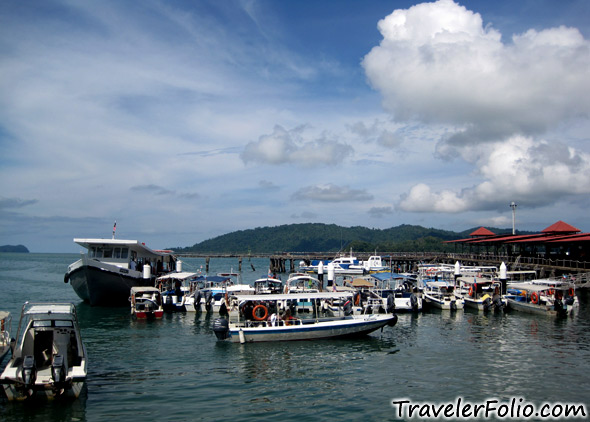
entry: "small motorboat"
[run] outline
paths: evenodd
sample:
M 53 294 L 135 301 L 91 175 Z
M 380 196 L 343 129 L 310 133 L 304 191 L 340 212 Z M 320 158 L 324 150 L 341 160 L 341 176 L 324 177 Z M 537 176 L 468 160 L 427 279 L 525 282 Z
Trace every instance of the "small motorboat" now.
M 575 284 L 570 282 L 557 280 L 545 279 L 519 283 L 509 283 L 506 297 L 510 308 L 517 311 L 535 314 L 546 315 L 556 317 L 563 317 L 574 314 L 579 308 L 579 301 L 575 293 Z
M 131 287 L 130 295 L 131 311 L 131 315 L 139 319 L 158 319 L 162 318 L 164 311 L 162 305 L 162 298 L 161 293 L 157 288 L 144 286 Z
M 11 340 L 10 336 L 11 324 L 12 318 L 10 313 L 5 311 L 0 311 L 0 363 L 6 355 L 10 349 L 11 345 Z
M 397 314 L 383 314 L 353 315 L 352 304 L 352 292 L 335 292 L 311 293 L 270 294 L 238 296 L 240 311 L 236 318 L 217 318 L 213 325 L 213 330 L 218 340 L 227 340 L 234 343 L 278 341 L 310 340 L 330 338 L 351 337 L 366 335 L 387 325 L 394 326 L 397 321 Z M 321 318 L 322 310 L 326 310 L 326 302 L 336 302 L 343 303 L 339 314 Z M 310 313 L 310 317 L 297 318 L 292 310 L 300 307 L 304 302 L 314 307 L 314 311 Z
M 81 392 L 87 378 L 87 357 L 86 350 L 81 338 L 75 306 L 70 303 L 32 303 L 26 302 L 23 306 L 17 332 L 17 337 L 12 346 L 12 356 L 6 367 L 0 376 L 0 382 L 9 401 L 29 399 L 38 396 L 50 399 L 66 397 L 77 398 Z
M 464 309 L 464 298 L 455 295 L 454 290 L 454 286 L 444 281 L 430 281 L 424 283 L 423 295 L 424 301 L 432 307 L 444 310 L 460 310 Z

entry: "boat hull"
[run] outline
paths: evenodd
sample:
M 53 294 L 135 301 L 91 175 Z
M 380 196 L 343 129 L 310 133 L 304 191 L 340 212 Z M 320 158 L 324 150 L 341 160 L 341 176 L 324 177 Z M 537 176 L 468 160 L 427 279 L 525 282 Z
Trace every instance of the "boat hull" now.
M 132 273 L 142 274 L 138 272 L 133 272 L 126 269 L 113 266 L 113 269 L 102 267 L 93 263 L 92 261 L 84 262 L 81 259 L 64 278 L 69 281 L 77 295 L 83 300 L 93 306 L 129 306 L 129 298 L 131 287 L 144 286 L 152 286 L 152 280 L 139 277 Z
M 313 340 L 330 338 L 353 337 L 366 335 L 383 327 L 388 324 L 393 325 L 397 320 L 397 316 L 390 314 L 388 315 L 372 315 L 352 317 L 324 322 L 316 322 L 309 324 L 301 324 L 285 326 L 243 327 L 230 327 L 228 340 L 235 343 L 256 342 L 285 341 Z
M 510 298 L 507 299 L 509 308 L 512 310 L 538 315 L 544 315 L 552 317 L 572 315 L 575 312 L 576 306 L 569 306 L 561 312 L 557 312 L 552 305 L 539 304 L 535 304 L 528 302 L 523 302 Z
M 424 294 L 423 298 L 426 303 L 431 307 L 443 310 L 460 310 L 464 309 L 464 301 L 459 299 L 443 299 Z
M 52 400 L 57 399 L 75 399 L 79 397 L 86 382 L 85 378 L 78 380 L 70 380 L 64 388 L 56 388 L 53 382 L 46 382 L 36 383 L 32 389 L 27 390 L 22 383 L 14 382 L 2 385 L 8 401 L 22 401 L 33 398 Z

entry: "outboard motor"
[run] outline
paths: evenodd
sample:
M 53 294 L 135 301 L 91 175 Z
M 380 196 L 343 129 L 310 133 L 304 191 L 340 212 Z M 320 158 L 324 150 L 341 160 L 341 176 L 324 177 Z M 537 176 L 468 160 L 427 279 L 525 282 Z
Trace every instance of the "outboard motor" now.
M 59 384 L 64 382 L 66 377 L 65 370 L 64 360 L 63 355 L 55 355 L 53 359 L 52 368 L 52 377 L 55 384 Z
M 386 313 L 393 313 L 395 310 L 395 301 L 394 297 L 390 292 L 387 297 L 387 306 Z
M 219 314 L 223 316 L 227 316 L 229 315 L 225 301 L 224 300 L 220 306 L 219 313 Z
M 195 309 L 195 311 L 200 311 L 201 309 L 201 294 L 200 290 L 197 290 L 194 294 L 194 303 L 193 305 Z
M 413 311 L 418 311 L 418 299 L 415 293 L 412 293 L 410 297 L 410 303 Z
M 484 300 L 483 305 L 484 311 L 489 311 L 491 308 L 493 304 L 490 298 L 488 297 Z
M 213 299 L 213 295 L 211 291 L 209 289 L 205 294 L 205 302 L 206 310 L 209 311 L 211 310 L 211 303 Z
M 227 319 L 223 318 L 219 318 L 214 321 L 213 326 L 212 328 L 218 340 L 224 340 L 228 338 L 229 338 L 229 323 Z
M 352 307 L 352 302 L 349 300 L 347 300 L 344 305 L 343 308 L 344 314 L 345 316 L 349 316 L 352 315 L 353 312 Z
M 450 308 L 452 311 L 456 311 L 457 309 L 456 300 L 452 300 L 450 304 Z
M 567 315 L 567 311 L 561 299 L 557 298 L 559 299 L 555 299 L 554 304 L 554 309 L 560 317 L 561 316 L 565 316 Z
M 26 388 L 29 389 L 33 387 L 35 383 L 37 374 L 35 361 L 33 356 L 29 355 L 26 355 L 23 361 L 22 368 L 22 378 Z
M 505 305 L 502 301 L 501 297 L 498 294 L 493 300 L 494 309 L 495 311 L 499 311 L 504 310 L 505 306 Z
M 569 306 L 573 305 L 575 301 L 573 296 L 568 296 L 565 300 L 565 304 Z

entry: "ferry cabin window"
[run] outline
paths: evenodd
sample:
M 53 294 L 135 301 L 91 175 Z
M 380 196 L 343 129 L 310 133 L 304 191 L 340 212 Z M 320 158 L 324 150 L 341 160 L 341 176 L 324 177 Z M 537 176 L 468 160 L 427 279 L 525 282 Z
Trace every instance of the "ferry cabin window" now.
M 120 258 L 123 259 L 127 259 L 128 257 L 128 248 L 122 248 L 121 250 L 121 254 Z
M 113 249 L 109 248 L 105 248 L 103 251 L 103 258 L 109 258 L 113 257 Z

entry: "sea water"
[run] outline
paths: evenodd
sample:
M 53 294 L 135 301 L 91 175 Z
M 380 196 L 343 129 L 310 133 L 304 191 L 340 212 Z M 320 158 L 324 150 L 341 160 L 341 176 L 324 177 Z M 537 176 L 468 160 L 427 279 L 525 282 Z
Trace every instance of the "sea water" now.
M 433 311 L 415 314 L 400 314 L 396 327 L 387 327 L 362 339 L 266 343 L 241 345 L 217 341 L 211 329 L 214 316 L 192 313 L 166 314 L 160 321 L 139 321 L 132 319 L 128 308 L 107 308 L 91 307 L 81 301 L 63 280 L 68 265 L 79 258 L 74 254 L 0 254 L 0 309 L 12 312 L 14 332 L 24 301 L 66 301 L 76 303 L 83 339 L 89 353 L 87 388 L 78 400 L 68 401 L 12 403 L 0 398 L 0 421 L 162 421 L 229 420 L 236 421 L 367 420 L 371 421 L 402 420 L 391 400 L 406 399 L 413 402 L 443 404 L 457 401 L 482 403 L 493 398 L 503 403 L 515 398 L 524 403 L 583 403 L 588 411 L 590 400 L 590 316 L 588 295 L 580 291 L 581 307 L 577 316 L 559 320 L 514 312 L 499 314 L 470 311 Z M 251 283 L 268 272 L 268 259 L 243 259 L 242 276 L 244 282 Z M 210 274 L 239 269 L 238 258 L 214 259 L 210 263 Z M 183 258 L 183 271 L 205 271 L 205 259 Z

